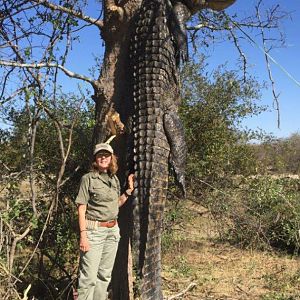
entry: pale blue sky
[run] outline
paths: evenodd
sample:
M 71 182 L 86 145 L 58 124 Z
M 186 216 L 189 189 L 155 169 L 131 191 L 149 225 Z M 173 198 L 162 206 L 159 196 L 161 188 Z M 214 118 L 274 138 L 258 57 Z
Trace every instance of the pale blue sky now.
M 261 114 L 262 115 L 245 120 L 244 124 L 250 128 L 260 128 L 268 132 L 272 132 L 276 137 L 286 137 L 296 132 L 300 132 L 299 114 L 300 112 L 300 86 L 294 82 L 275 64 L 271 62 L 271 69 L 275 84 L 276 93 L 280 93 L 279 101 L 280 103 L 280 128 L 277 127 L 277 114 L 273 107 L 273 100 L 271 88 L 263 92 L 262 103 L 269 106 L 269 111 Z M 277 0 L 264 0 L 265 6 L 269 6 L 273 4 L 279 4 L 282 10 L 290 13 L 290 17 L 285 19 L 281 23 L 282 29 L 286 35 L 286 48 L 275 49 L 271 52 L 271 56 L 300 83 L 300 59 L 299 61 L 300 47 L 299 31 L 300 25 L 300 1 L 296 0 L 292 1 Z M 264 55 L 258 47 L 249 43 L 247 39 L 242 43 L 248 62 L 251 67 L 250 72 L 260 81 L 265 80 L 269 83 L 267 71 Z M 229 45 L 220 45 L 215 47 L 211 55 L 211 60 L 217 64 L 222 60 L 226 61 L 230 64 L 234 61 L 233 59 L 236 55 L 235 50 Z M 251 1 L 237 0 L 237 3 L 230 8 L 229 12 L 240 14 L 244 15 L 250 11 L 254 11 L 254 3 L 257 1 Z M 261 46 L 262 42 L 253 32 L 251 36 Z

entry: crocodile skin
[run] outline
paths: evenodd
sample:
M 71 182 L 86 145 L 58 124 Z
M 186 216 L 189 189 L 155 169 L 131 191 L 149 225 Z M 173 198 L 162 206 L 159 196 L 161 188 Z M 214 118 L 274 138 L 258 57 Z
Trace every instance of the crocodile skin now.
M 180 101 L 180 89 L 178 67 L 179 61 L 187 57 L 186 44 L 182 25 L 176 15 L 173 4 L 169 1 L 161 0 L 144 0 L 137 15 L 135 31 L 133 37 L 131 49 L 131 57 L 133 76 L 133 92 L 134 106 L 133 129 L 133 161 L 135 176 L 134 207 L 134 237 L 133 241 L 137 282 L 140 299 L 147 300 L 154 300 L 163 299 L 161 285 L 161 235 L 163 223 L 163 216 L 168 186 L 169 168 L 173 171 L 175 179 L 181 189 L 185 193 L 184 173 L 186 150 L 183 129 L 177 112 Z

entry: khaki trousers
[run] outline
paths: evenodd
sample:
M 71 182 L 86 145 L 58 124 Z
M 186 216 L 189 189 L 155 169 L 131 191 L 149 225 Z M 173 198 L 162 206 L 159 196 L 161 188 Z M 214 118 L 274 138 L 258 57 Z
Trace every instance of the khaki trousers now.
M 87 235 L 90 246 L 90 251 L 80 253 L 79 273 L 78 290 L 78 300 L 105 300 L 107 296 L 107 289 L 111 279 L 111 275 L 115 259 L 120 237 L 119 229 L 118 225 L 111 228 L 103 227 L 99 227 L 87 230 Z

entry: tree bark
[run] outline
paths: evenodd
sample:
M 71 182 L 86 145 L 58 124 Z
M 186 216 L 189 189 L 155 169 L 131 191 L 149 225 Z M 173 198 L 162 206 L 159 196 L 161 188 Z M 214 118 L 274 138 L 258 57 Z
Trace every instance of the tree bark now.
M 104 24 L 101 35 L 105 43 L 105 50 L 103 63 L 101 73 L 94 89 L 94 94 L 93 98 L 96 106 L 95 115 L 95 121 L 96 121 L 93 138 L 93 143 L 103 142 L 110 135 L 106 122 L 106 116 L 113 107 L 119 113 L 123 122 L 126 123 L 129 113 L 128 108 L 131 104 L 128 96 L 130 75 L 128 73 L 128 55 L 130 38 L 133 24 L 134 16 L 141 3 L 141 0 L 118 1 L 106 0 L 104 3 Z
M 127 124 L 129 118 L 132 113 L 132 105 L 129 93 L 130 89 L 130 75 L 128 72 L 130 39 L 134 21 L 134 17 L 141 4 L 141 0 L 118 1 L 106 0 L 104 3 L 104 24 L 101 35 L 105 43 L 105 50 L 103 63 L 100 76 L 94 88 L 95 114 L 95 125 L 93 139 L 93 144 L 106 141 L 111 134 L 108 126 L 106 117 L 113 109 L 119 113 L 123 124 Z M 112 286 L 113 299 L 123 299 L 121 300 L 133 299 L 132 285 L 132 281 L 130 255 L 129 245 L 132 228 L 132 209 L 129 202 L 121 208 L 119 216 L 119 223 L 121 234 L 121 239 L 113 273 Z M 125 179 L 126 165 L 126 142 L 128 134 L 125 127 L 125 133 L 117 137 L 113 140 L 112 145 L 118 158 L 119 172 L 119 176 L 122 187 L 126 183 Z

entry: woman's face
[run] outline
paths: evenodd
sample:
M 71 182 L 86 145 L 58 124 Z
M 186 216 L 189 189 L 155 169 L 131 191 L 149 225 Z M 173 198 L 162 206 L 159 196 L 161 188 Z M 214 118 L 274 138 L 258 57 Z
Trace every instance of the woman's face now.
M 100 171 L 103 172 L 107 172 L 108 169 L 110 165 L 112 157 L 111 153 L 110 153 L 107 151 L 99 151 L 96 155 L 95 160 Z

